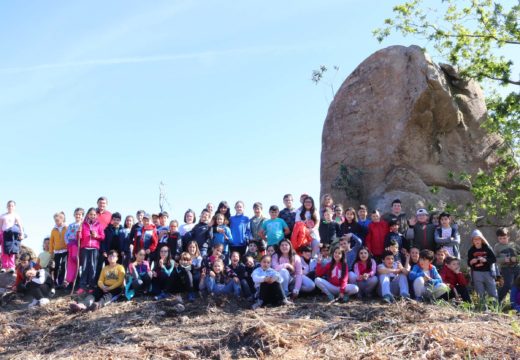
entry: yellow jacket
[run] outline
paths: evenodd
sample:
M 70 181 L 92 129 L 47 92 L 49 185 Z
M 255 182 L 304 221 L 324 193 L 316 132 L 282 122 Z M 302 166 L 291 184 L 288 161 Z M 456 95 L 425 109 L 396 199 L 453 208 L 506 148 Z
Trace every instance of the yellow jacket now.
M 61 232 L 55 227 L 52 229 L 50 239 L 50 244 L 49 250 L 50 254 L 54 254 L 55 251 L 66 250 L 67 246 L 65 240 L 65 235 L 67 228 L 66 226 L 62 226 Z
M 98 287 L 106 286 L 110 287 L 107 289 L 110 291 L 119 287 L 123 287 L 125 275 L 125 270 L 123 266 L 118 264 L 112 268 L 108 265 L 104 266 L 100 275 L 98 282 Z

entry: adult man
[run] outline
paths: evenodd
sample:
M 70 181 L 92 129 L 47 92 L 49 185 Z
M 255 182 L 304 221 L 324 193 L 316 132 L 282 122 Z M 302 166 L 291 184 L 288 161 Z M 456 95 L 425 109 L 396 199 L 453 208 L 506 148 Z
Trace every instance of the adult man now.
M 106 209 L 108 202 L 107 198 L 103 196 L 102 196 L 98 198 L 97 203 L 97 207 L 96 211 L 98 215 L 97 219 L 104 229 L 110 224 L 112 216 L 111 212 L 107 211 Z
M 400 199 L 395 199 L 391 205 L 391 212 L 383 215 L 383 219 L 388 223 L 393 220 L 397 222 L 399 226 L 398 232 L 403 235 L 407 233 L 408 227 L 408 220 L 406 214 L 401 212 L 402 208 Z

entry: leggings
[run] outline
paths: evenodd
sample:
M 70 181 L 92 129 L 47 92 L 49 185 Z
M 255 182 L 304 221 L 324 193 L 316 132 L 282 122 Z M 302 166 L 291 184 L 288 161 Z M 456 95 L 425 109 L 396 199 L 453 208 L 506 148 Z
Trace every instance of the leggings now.
M 68 256 L 67 260 L 66 281 L 71 284 L 73 283 L 75 279 L 78 272 L 77 270 L 78 266 L 78 247 L 76 243 L 69 243 L 67 246 L 68 251 L 67 252 Z

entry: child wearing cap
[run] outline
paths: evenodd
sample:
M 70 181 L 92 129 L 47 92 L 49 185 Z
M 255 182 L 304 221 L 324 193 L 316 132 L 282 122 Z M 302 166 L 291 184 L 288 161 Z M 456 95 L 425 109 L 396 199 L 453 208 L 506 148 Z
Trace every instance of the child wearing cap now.
M 439 246 L 450 256 L 460 259 L 460 254 L 459 250 L 460 242 L 460 235 L 456 226 L 451 226 L 451 215 L 446 212 L 442 212 L 439 216 L 439 225 L 436 229 L 434 235 L 434 240 L 438 247 Z
M 435 251 L 436 246 L 434 236 L 436 225 L 429 223 L 429 215 L 427 210 L 423 208 L 417 210 L 416 217 L 409 220 L 409 228 L 406 234 L 406 239 L 410 241 L 412 246 L 416 247 L 420 250 L 428 249 L 427 250 Z
M 486 293 L 498 301 L 497 289 L 495 280 L 491 273 L 492 266 L 497 261 L 494 253 L 490 247 L 488 242 L 480 231 L 477 229 L 472 232 L 471 237 L 472 245 L 468 252 L 468 265 L 471 269 L 473 283 L 476 291 L 479 296 L 482 306 L 484 304 Z

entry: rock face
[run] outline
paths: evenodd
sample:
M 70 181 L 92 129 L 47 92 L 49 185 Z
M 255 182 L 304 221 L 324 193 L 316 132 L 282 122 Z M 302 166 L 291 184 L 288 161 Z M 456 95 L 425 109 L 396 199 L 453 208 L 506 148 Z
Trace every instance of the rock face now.
M 501 142 L 501 137 L 488 134 L 480 126 L 487 116 L 483 92 L 476 82 L 461 80 L 454 69 L 446 65 L 438 66 L 417 46 L 393 46 L 376 52 L 359 65 L 341 86 L 329 108 L 322 135 L 321 172 L 321 193 L 331 193 L 335 201 L 347 206 L 354 206 L 365 202 L 371 209 L 377 208 L 387 212 L 393 199 L 400 198 L 407 213 L 411 214 L 419 207 L 442 209 L 447 205 L 460 206 L 474 200 L 467 185 L 457 177 L 461 173 L 475 173 L 480 169 L 485 170 L 497 160 L 494 153 Z M 355 192 L 345 189 L 341 171 L 346 166 L 362 172 L 353 174 L 352 180 L 359 183 Z M 489 238 L 495 229 L 481 229 Z

